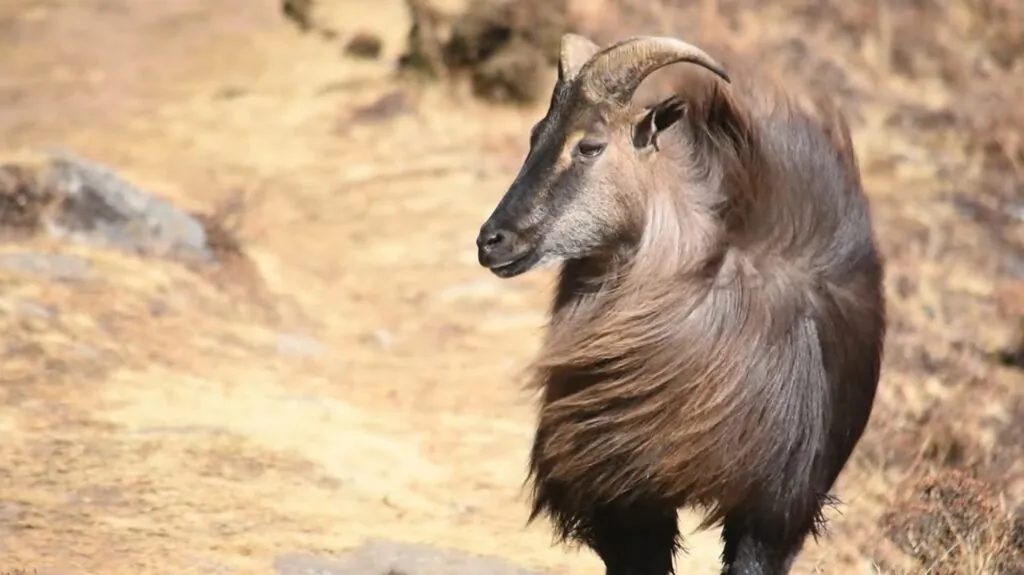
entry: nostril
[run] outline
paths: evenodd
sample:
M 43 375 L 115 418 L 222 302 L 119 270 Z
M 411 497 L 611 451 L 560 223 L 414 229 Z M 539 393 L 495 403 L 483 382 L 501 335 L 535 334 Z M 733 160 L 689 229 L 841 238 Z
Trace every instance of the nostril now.
M 493 247 L 499 245 L 505 241 L 505 235 L 501 232 L 495 232 L 485 239 L 485 247 Z
M 491 228 L 482 230 L 478 236 L 476 242 L 478 247 L 482 250 L 489 252 L 499 249 L 511 243 L 512 236 L 509 232 L 498 229 Z

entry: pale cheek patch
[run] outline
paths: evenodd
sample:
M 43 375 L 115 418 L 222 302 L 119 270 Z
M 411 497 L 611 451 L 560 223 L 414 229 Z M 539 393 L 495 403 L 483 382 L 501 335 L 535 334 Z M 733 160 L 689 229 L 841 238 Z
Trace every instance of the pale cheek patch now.
M 582 197 L 578 197 L 570 203 L 556 221 L 547 239 L 548 253 L 560 259 L 587 255 L 601 244 L 611 220 L 607 219 L 610 215 L 604 207 Z

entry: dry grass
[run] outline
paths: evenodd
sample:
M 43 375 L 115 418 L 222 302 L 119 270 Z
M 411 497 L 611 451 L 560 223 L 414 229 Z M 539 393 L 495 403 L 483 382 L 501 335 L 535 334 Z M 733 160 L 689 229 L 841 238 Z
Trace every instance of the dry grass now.
M 472 81 L 427 85 L 395 79 L 409 28 L 408 7 L 400 0 L 320 0 L 312 13 L 322 34 L 304 34 L 283 20 L 279 7 L 236 0 L 130 3 L 17 0 L 0 6 L 0 163 L 20 163 L 41 146 L 58 144 L 118 168 L 127 178 L 207 217 L 207 227 L 237 265 L 205 269 L 76 247 L 20 234 L 0 245 L 0 253 L 56 253 L 86 262 L 81 279 L 59 279 L 0 267 L 0 427 L 6 438 L 0 449 L 0 569 L 34 568 L 86 573 L 271 573 L 272 557 L 285 552 L 342 553 L 372 535 L 409 540 L 504 557 L 527 566 L 570 575 L 597 572 L 596 559 L 552 548 L 545 525 L 522 529 L 526 510 L 520 489 L 533 417 L 530 401 L 514 383 L 538 340 L 550 275 L 500 282 L 477 269 L 471 239 L 522 161 L 528 127 L 544 106 L 496 107 L 472 98 Z M 574 26 L 604 40 L 638 31 L 672 32 L 757 57 L 796 88 L 837 96 L 849 113 L 888 268 L 891 326 L 882 388 L 872 426 L 840 484 L 831 537 L 806 549 L 797 573 L 993 573 L 1021 545 L 1020 520 L 1011 517 L 1024 501 L 1024 375 L 1009 360 L 1024 311 L 1024 199 L 1022 7 L 1013 1 L 883 1 L 873 3 L 595 0 L 569 3 Z M 679 572 L 713 573 L 719 549 L 715 533 L 693 536 Z M 3 222 L 32 221 L 7 171 L 0 178 Z M 344 58 L 342 49 L 355 35 L 370 32 L 383 42 L 379 60 Z M 438 6 L 457 13 L 456 0 Z
M 907 488 L 883 518 L 887 534 L 901 549 L 915 558 L 930 573 L 937 575 L 1005 573 L 1024 564 L 1024 553 L 1019 540 L 1022 518 L 1016 518 L 1005 510 L 995 497 L 990 486 L 959 471 L 949 471 L 927 477 Z

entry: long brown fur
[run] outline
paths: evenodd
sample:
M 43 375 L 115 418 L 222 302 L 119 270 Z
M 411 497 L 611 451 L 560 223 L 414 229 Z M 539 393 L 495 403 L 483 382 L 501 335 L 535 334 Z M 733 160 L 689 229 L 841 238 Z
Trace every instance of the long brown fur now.
M 562 540 L 585 544 L 601 555 L 609 575 L 669 575 L 679 540 L 676 509 L 694 505 L 706 511 L 704 526 L 723 524 L 723 569 L 730 575 L 783 575 L 807 537 L 819 534 L 832 487 L 868 423 L 879 378 L 886 324 L 882 259 L 877 250 L 855 152 L 845 118 L 829 101 L 789 94 L 750 69 L 728 73 L 698 49 L 669 40 L 635 41 L 602 51 L 585 39 L 567 37 L 549 113 L 534 129 L 523 169 L 478 235 L 479 261 L 504 278 L 524 272 L 546 258 L 564 258 L 544 344 L 532 368 L 532 384 L 543 393 L 530 464 L 533 501 L 531 520 L 547 514 Z M 686 56 L 689 62 L 647 72 Z
M 764 83 L 727 87 L 710 83 L 689 104 L 680 133 L 700 134 L 678 166 L 715 167 L 697 187 L 709 199 L 704 214 L 675 200 L 680 192 L 670 184 L 638 206 L 644 212 L 626 219 L 640 223 L 635 250 L 564 263 L 545 344 L 534 366 L 534 384 L 544 391 L 531 467 L 535 502 L 532 516 L 550 513 L 564 538 L 586 538 L 587 519 L 576 512 L 602 506 L 666 501 L 673 505 L 698 504 L 708 508 L 705 525 L 723 522 L 729 513 L 753 502 L 766 505 L 769 497 L 790 501 L 817 517 L 826 492 L 859 437 L 874 395 L 885 325 L 881 259 L 874 250 L 850 135 L 841 114 L 797 104 L 780 92 L 766 92 Z M 692 177 L 665 173 L 660 180 L 692 183 Z

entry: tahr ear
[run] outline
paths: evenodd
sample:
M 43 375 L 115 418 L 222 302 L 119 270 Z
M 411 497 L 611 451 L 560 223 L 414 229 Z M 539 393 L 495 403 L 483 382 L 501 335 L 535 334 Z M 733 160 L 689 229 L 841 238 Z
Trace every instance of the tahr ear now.
M 635 148 L 642 149 L 652 145 L 658 151 L 658 137 L 661 133 L 675 124 L 685 115 L 685 104 L 677 97 L 670 97 L 652 108 L 644 115 L 635 127 L 633 141 Z
M 681 121 L 685 123 L 687 136 L 702 140 L 709 137 L 718 144 L 738 146 L 744 145 L 748 122 L 730 91 L 730 87 L 702 68 L 688 63 L 681 63 L 668 66 L 650 75 L 641 85 L 633 98 L 632 105 L 646 112 L 634 128 L 634 145 L 639 149 L 651 146 L 658 150 L 658 136 Z
M 566 33 L 561 37 L 558 71 L 559 82 L 569 82 L 577 76 L 584 65 L 600 50 L 599 46 L 587 38 L 573 33 Z

